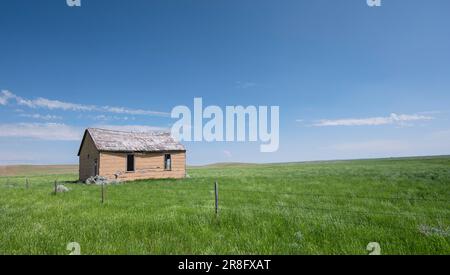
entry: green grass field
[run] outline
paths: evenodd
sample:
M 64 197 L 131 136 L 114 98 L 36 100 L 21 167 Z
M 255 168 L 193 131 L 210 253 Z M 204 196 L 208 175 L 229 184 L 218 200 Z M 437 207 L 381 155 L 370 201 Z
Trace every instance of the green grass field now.
M 0 254 L 70 254 L 66 249 L 68 242 L 79 242 L 82 254 L 369 254 L 366 248 L 369 242 L 379 242 L 382 254 L 450 254 L 450 157 L 416 158 L 322 162 L 259 165 L 220 165 L 190 168 L 188 172 L 190 177 L 182 180 L 150 180 L 107 186 L 105 203 L 101 204 L 101 187 L 70 183 L 78 178 L 76 174 L 27 176 L 30 180 L 29 189 L 25 185 L 25 176 L 0 177 Z M 53 183 L 56 177 L 72 190 L 68 193 L 52 195 Z M 219 216 L 214 215 L 214 180 L 219 181 Z

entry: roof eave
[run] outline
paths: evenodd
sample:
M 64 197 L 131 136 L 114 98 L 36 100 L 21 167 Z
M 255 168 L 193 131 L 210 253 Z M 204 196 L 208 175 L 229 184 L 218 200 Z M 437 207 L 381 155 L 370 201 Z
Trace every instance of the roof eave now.
M 181 149 L 177 150 L 161 150 L 143 151 L 135 151 L 117 150 L 99 150 L 99 152 L 104 153 L 155 153 L 172 152 L 187 152 L 187 150 L 185 149 L 181 150 Z
M 81 153 L 82 148 L 84 144 L 85 140 L 87 136 L 88 133 L 93 141 L 93 143 L 96 149 L 99 151 L 97 147 L 97 144 L 96 144 L 94 139 L 90 133 L 89 132 L 89 128 L 85 130 L 82 140 L 81 144 L 79 148 L 77 156 L 79 157 Z

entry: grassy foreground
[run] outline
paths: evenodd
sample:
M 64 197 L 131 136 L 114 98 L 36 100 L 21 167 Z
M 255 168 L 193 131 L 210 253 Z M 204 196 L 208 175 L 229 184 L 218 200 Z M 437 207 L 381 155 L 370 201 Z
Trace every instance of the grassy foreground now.
M 261 165 L 227 165 L 188 169 L 189 178 L 181 180 L 150 180 L 107 186 L 105 204 L 100 204 L 101 187 L 70 183 L 78 178 L 76 174 L 31 176 L 27 190 L 24 176 L 0 177 L 0 254 L 69 254 L 65 247 L 71 242 L 79 242 L 82 254 L 369 254 L 366 248 L 369 242 L 379 242 L 382 254 L 450 254 L 450 157 L 369 160 Z M 55 177 L 71 189 L 68 193 L 51 195 Z M 220 211 L 217 218 L 214 211 L 214 193 L 213 184 L 216 179 L 219 183 Z

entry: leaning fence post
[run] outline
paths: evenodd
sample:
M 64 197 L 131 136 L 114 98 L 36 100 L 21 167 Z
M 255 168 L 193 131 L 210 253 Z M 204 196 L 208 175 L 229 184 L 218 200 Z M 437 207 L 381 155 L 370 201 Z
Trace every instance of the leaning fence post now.
M 216 180 L 215 183 L 214 187 L 215 191 L 215 214 L 218 215 L 219 207 L 219 203 L 218 184 Z

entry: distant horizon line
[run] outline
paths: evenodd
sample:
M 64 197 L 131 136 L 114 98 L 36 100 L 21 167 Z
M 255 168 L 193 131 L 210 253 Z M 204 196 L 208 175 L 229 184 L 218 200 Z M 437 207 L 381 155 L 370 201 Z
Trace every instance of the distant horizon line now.
M 345 161 L 368 160 L 374 160 L 397 159 L 403 159 L 426 158 L 450 157 L 450 154 L 441 154 L 437 155 L 422 155 L 400 156 L 385 157 L 363 158 L 359 158 L 337 159 L 328 159 L 310 160 L 306 160 L 279 162 L 237 162 L 239 161 L 233 162 L 216 162 L 205 164 L 188 164 L 187 167 L 201 167 L 219 165 L 225 165 L 223 164 L 230 165 L 236 164 L 249 165 L 256 165 L 279 164 L 286 164 L 305 163 L 326 162 Z M 25 166 L 77 166 L 80 164 L 76 163 L 51 164 L 25 164 L 27 163 L 19 164 L 1 164 L 0 162 L 0 167 Z

